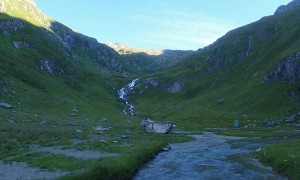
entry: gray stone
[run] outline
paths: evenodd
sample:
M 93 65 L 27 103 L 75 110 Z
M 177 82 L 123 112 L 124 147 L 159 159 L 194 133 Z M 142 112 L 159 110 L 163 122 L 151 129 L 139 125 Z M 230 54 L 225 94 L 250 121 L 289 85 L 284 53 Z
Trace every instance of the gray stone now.
M 170 145 L 169 144 L 165 146 L 162 148 L 162 151 L 170 151 L 172 149 Z
M 79 126 L 76 124 L 71 122 L 67 122 L 66 125 L 67 126 Z
M 173 94 L 182 92 L 184 84 L 183 86 L 183 83 L 179 82 L 175 82 L 173 85 L 168 88 L 167 89 L 168 92 Z
M 123 135 L 122 134 L 121 139 L 129 139 L 131 137 L 127 135 Z
M 12 124 L 16 124 L 16 122 L 12 120 L 8 120 L 8 123 Z
M 149 77 L 151 78 L 147 78 L 144 82 L 146 84 L 147 84 L 151 85 L 155 87 L 158 86 L 159 83 L 157 78 Z
M 148 119 L 143 120 L 140 124 L 140 125 L 145 132 L 149 133 L 166 134 L 170 132 L 172 130 L 173 124 L 172 122 L 156 122 L 152 120 Z
M 224 100 L 223 99 L 219 99 L 218 101 L 218 105 L 223 105 L 224 104 Z
M 100 125 L 98 126 L 92 127 L 93 130 L 98 131 L 108 131 L 111 129 L 103 127 Z
M 42 121 L 38 124 L 41 126 L 45 126 L 49 123 L 46 121 Z
M 0 103 L 0 108 L 9 109 L 13 108 L 13 106 L 7 103 Z
M 233 127 L 235 128 L 239 128 L 240 124 L 238 120 L 235 120 L 233 123 Z
M 79 129 L 76 129 L 75 132 L 78 133 L 82 133 L 83 131 Z
M 102 122 L 105 122 L 109 119 L 104 117 L 103 117 L 99 120 Z
M 78 113 L 79 112 L 77 108 L 75 106 L 72 111 L 74 113 Z

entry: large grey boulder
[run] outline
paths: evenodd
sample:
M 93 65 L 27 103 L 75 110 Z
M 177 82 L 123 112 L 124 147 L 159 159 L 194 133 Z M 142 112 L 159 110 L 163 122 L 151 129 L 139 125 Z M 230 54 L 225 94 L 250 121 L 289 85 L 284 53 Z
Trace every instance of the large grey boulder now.
M 7 103 L 0 103 L 0 108 L 9 109 L 13 108 L 13 106 Z
M 143 130 L 148 133 L 149 133 L 166 134 L 170 132 L 172 130 L 173 124 L 172 122 L 156 122 L 152 120 L 148 119 L 145 120 L 143 120 L 140 124 Z

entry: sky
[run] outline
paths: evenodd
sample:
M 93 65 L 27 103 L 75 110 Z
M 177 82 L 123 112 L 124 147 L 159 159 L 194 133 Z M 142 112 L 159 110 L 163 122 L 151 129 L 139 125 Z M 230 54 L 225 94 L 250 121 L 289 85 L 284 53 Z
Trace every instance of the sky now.
M 272 15 L 279 6 L 290 2 L 292 0 L 88 0 L 84 1 L 80 0 L 36 0 L 36 4 L 46 15 L 78 32 L 95 38 L 100 42 L 116 42 L 130 45 L 139 48 L 166 49 L 195 50 L 207 46 L 231 30 L 258 20 L 262 17 Z

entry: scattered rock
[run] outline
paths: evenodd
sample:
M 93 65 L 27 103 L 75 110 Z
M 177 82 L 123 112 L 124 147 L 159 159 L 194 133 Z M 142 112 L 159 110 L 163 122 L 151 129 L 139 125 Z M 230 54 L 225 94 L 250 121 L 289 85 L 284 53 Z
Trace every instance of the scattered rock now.
M 71 122 L 67 122 L 66 125 L 67 126 L 77 126 L 79 125 Z
M 100 125 L 99 126 L 93 127 L 92 128 L 93 130 L 98 131 L 109 131 L 110 129 L 109 128 L 105 128 Z
M 155 87 L 158 86 L 159 83 L 157 78 L 149 77 L 151 78 L 147 78 L 144 82 L 146 84 L 147 84 L 151 85 Z
M 127 135 L 123 135 L 122 134 L 121 139 L 129 139 L 131 137 Z
M 104 117 L 103 117 L 99 120 L 102 122 L 105 122 L 109 119 Z
M 169 144 L 167 145 L 161 149 L 164 151 L 170 151 L 171 150 L 171 146 Z
M 76 106 L 75 106 L 72 111 L 74 113 L 78 113 L 79 112 Z
M 16 122 L 12 120 L 8 120 L 8 123 L 12 124 L 16 124 Z
M 76 129 L 75 132 L 78 133 L 82 133 L 83 131 L 79 129 Z
M 233 123 L 233 127 L 235 128 L 239 128 L 240 124 L 238 120 L 235 120 Z
M 168 92 L 173 94 L 182 92 L 184 84 L 180 82 L 175 82 L 173 85 L 168 88 L 167 89 Z
M 21 41 L 12 41 L 13 46 L 18 50 L 20 50 L 26 48 L 30 48 L 30 45 L 25 42 Z
M 223 105 L 224 104 L 224 100 L 223 99 L 219 99 L 218 101 L 218 105 Z
M 7 103 L 0 103 L 0 108 L 9 109 L 13 108 L 13 106 Z
M 46 121 L 42 121 L 38 124 L 41 126 L 45 126 L 49 123 Z

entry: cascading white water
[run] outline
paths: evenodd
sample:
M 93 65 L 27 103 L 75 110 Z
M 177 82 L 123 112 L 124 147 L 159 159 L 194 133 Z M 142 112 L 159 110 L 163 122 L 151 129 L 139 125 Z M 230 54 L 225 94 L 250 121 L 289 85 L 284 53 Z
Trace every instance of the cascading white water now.
M 118 92 L 119 98 L 123 100 L 124 102 L 125 100 L 125 106 L 123 112 L 124 114 L 128 114 L 133 116 L 134 114 L 134 105 L 130 104 L 128 101 L 128 95 L 134 88 L 136 84 L 139 80 L 140 79 L 135 79 L 130 83 L 125 86 L 126 87 L 121 88 Z

